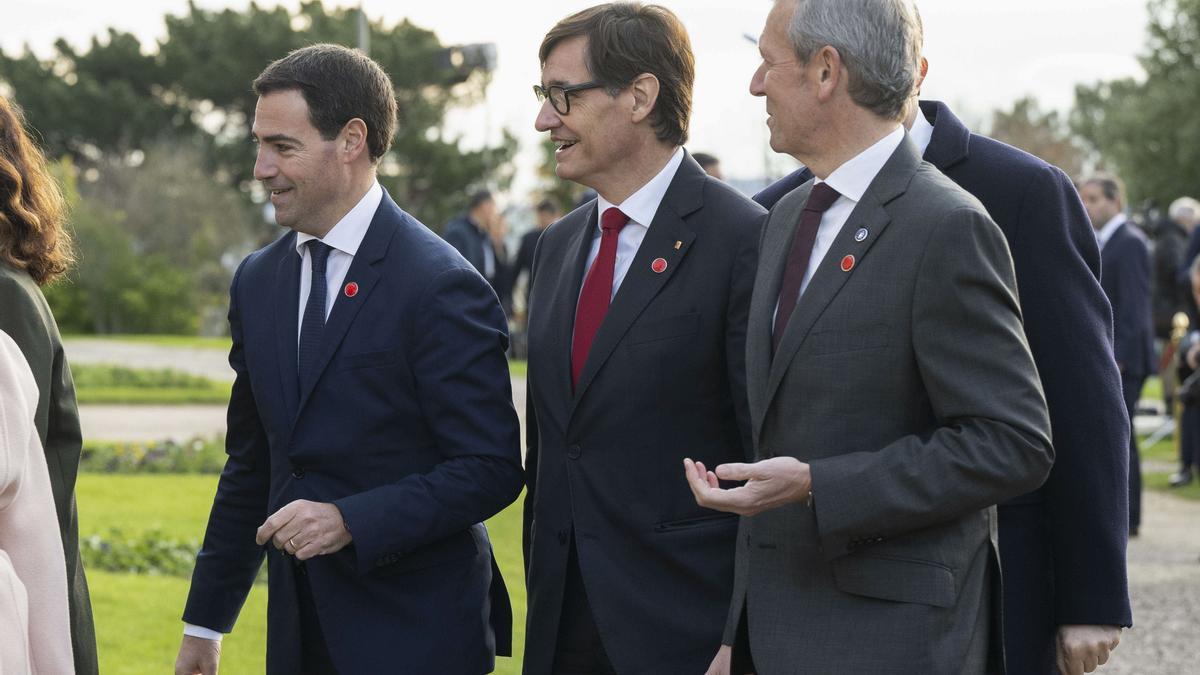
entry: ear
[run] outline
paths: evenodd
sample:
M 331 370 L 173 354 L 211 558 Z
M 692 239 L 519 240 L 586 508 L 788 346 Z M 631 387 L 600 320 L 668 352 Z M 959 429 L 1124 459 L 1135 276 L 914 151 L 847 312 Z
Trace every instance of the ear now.
M 844 65 L 839 53 L 834 47 L 826 45 L 815 54 L 811 61 L 817 65 L 817 85 L 818 99 L 824 102 L 830 100 L 840 87 L 847 76 Z
M 922 56 L 919 63 L 919 68 L 915 85 L 915 92 L 919 95 L 925 78 L 926 78 L 928 71 L 928 62 L 926 58 Z
M 629 87 L 634 99 L 634 104 L 631 111 L 633 123 L 640 123 L 650 115 L 656 103 L 660 88 L 660 84 L 656 76 L 648 73 L 643 73 L 636 78 Z
M 343 127 L 337 139 L 338 149 L 341 153 L 346 163 L 351 163 L 363 156 L 369 156 L 368 137 L 368 131 L 365 122 L 360 118 L 353 118 Z

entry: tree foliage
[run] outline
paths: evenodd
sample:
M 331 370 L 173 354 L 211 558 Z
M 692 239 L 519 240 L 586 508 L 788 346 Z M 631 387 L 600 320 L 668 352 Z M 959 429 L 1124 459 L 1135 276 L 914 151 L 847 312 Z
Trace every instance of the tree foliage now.
M 256 98 L 251 89 L 252 80 L 268 63 L 299 47 L 321 41 L 355 46 L 359 22 L 358 9 L 327 8 L 318 0 L 309 0 L 294 11 L 279 7 L 266 8 L 252 2 L 246 9 L 206 10 L 189 1 L 186 13 L 165 17 L 167 34 L 148 54 L 133 35 L 113 29 L 81 51 L 59 40 L 51 57 L 42 60 L 28 51 L 15 57 L 0 53 L 0 79 L 6 81 L 52 156 L 71 155 L 82 168 L 136 162 L 140 152 L 157 141 L 186 142 L 202 147 L 204 168 L 222 182 L 252 195 L 253 148 L 248 139 Z M 380 178 L 402 206 L 430 224 L 440 223 L 460 208 L 465 194 L 473 187 L 505 188 L 509 184 L 516 139 L 506 132 L 497 146 L 468 151 L 442 127 L 447 110 L 482 100 L 488 73 L 454 66 L 435 34 L 406 21 L 393 25 L 369 20 L 371 56 L 382 65 L 394 81 L 399 107 L 399 127 L 394 146 L 381 167 Z
M 1030 153 L 1060 168 L 1070 176 L 1077 176 L 1083 168 L 1084 152 L 1075 142 L 1065 122 L 1054 111 L 1042 112 L 1034 98 L 1026 97 L 1015 102 L 1010 111 L 997 110 L 993 114 L 989 136 Z
M 1071 120 L 1072 128 L 1098 151 L 1104 165 L 1119 174 L 1126 183 L 1132 203 L 1150 199 L 1162 205 L 1182 195 L 1194 195 L 1200 187 L 1200 9 L 1200 0 L 1149 0 L 1148 42 L 1139 60 L 1146 74 L 1144 82 L 1129 78 L 1076 88 L 1076 107 Z

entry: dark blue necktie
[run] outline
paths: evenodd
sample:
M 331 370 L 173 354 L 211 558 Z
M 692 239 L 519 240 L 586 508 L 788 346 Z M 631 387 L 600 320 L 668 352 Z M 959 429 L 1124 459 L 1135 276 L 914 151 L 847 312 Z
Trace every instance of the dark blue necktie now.
M 311 262 L 311 285 L 302 320 L 298 352 L 298 371 L 300 387 L 302 391 L 313 375 L 316 367 L 326 315 L 326 299 L 327 293 L 326 266 L 331 247 L 316 239 L 306 242 Z

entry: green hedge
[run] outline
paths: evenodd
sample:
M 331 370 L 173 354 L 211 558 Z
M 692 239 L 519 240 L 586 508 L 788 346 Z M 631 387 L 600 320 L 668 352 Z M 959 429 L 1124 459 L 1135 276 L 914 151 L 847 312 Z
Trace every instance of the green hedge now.
M 94 442 L 84 444 L 79 471 L 94 473 L 151 473 L 218 474 L 222 469 L 226 459 L 223 436 L 212 439 L 197 438 L 179 444 L 170 440 L 150 443 L 132 442 Z
M 71 367 L 78 401 L 82 404 L 227 404 L 230 394 L 230 384 L 172 369 L 136 369 L 112 365 L 75 364 Z

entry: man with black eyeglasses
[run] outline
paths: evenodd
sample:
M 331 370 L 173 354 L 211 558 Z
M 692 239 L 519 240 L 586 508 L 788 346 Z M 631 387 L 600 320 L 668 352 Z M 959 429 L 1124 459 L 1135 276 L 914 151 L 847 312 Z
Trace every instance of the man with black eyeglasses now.
M 745 328 L 763 209 L 705 173 L 685 150 L 695 65 L 686 31 L 674 14 L 654 5 L 619 3 L 593 7 L 562 20 L 545 36 L 539 52 L 542 81 L 534 89 L 542 103 L 535 125 L 557 143 L 557 175 L 594 189 L 599 194 L 547 229 L 536 250 L 530 303 L 525 528 L 528 610 L 525 673 L 622 673 L 705 672 L 718 648 L 732 587 L 736 518 L 699 508 L 677 473 L 682 458 L 699 455 L 714 463 L 744 461 L 750 445 L 744 382 Z

